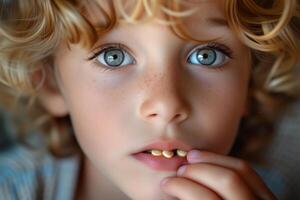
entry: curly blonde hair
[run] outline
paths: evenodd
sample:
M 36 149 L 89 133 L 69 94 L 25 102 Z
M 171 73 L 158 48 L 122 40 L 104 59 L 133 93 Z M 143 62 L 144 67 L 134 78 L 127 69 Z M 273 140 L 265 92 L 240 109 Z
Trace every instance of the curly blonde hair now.
M 75 146 L 72 131 L 72 127 L 69 117 L 56 118 L 47 113 L 37 100 L 41 88 L 45 80 L 45 74 L 50 72 L 40 64 L 51 63 L 53 54 L 61 41 L 66 41 L 70 44 L 79 44 L 86 48 L 91 48 L 97 38 L 109 31 L 119 22 L 134 23 L 142 23 L 153 19 L 170 26 L 173 32 L 179 37 L 190 40 L 194 40 L 185 29 L 181 19 L 192 14 L 196 10 L 185 10 L 181 8 L 190 1 L 174 0 L 134 0 L 130 1 L 118 0 L 109 1 L 109 12 L 94 0 L 29 0 L 25 1 L 17 0 L 0 0 L 0 74 L 1 104 L 15 114 L 17 120 L 21 139 L 31 130 L 41 130 L 47 138 L 50 150 L 57 155 L 67 155 L 73 152 Z M 225 0 L 225 11 L 228 23 L 242 42 L 251 49 L 253 61 L 249 92 L 249 115 L 242 119 L 237 142 L 233 151 L 239 150 L 244 156 L 253 151 L 263 144 L 269 136 L 280 110 L 288 103 L 298 98 L 300 81 L 295 75 L 296 64 L 300 55 L 299 45 L 300 31 L 300 4 L 298 0 Z M 93 25 L 89 19 L 89 9 L 96 9 L 101 13 L 104 23 Z M 44 76 L 40 82 L 34 81 L 33 76 L 36 71 L 41 71 Z M 165 19 L 159 18 L 158 12 L 163 12 Z M 53 81 L 53 87 L 57 84 Z M 25 111 L 20 113 L 20 109 Z

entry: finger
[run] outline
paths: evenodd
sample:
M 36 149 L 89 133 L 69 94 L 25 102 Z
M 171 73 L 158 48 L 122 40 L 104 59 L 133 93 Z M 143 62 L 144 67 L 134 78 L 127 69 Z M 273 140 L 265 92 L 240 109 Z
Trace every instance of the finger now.
M 171 177 L 166 179 L 168 180 L 162 184 L 162 188 L 164 192 L 171 196 L 179 198 L 181 200 L 197 200 L 201 199 L 210 200 L 221 200 L 221 198 L 215 193 L 204 186 L 201 185 L 185 178 L 179 177 Z
M 222 166 L 235 171 L 241 176 L 246 183 L 251 189 L 260 199 L 269 200 L 275 200 L 276 198 L 265 184 L 257 173 L 252 169 L 248 163 L 240 159 L 235 158 L 214 153 L 205 151 L 193 150 L 189 152 L 187 156 L 187 160 L 191 163 L 210 163 L 216 165 Z
M 238 174 L 233 171 L 226 168 L 215 165 L 203 163 L 198 164 L 194 164 L 186 165 L 184 167 L 180 167 L 177 174 L 179 176 L 187 178 L 199 183 L 200 184 L 205 186 L 217 193 L 220 197 L 224 199 L 237 200 L 252 200 L 257 199 L 247 185 Z

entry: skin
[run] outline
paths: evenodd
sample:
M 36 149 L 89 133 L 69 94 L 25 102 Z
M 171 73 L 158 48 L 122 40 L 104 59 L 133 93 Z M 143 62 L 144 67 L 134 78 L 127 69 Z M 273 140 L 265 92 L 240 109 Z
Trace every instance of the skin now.
M 197 45 L 206 45 L 183 40 L 173 34 L 169 28 L 154 21 L 139 25 L 120 24 L 97 41 L 93 50 L 107 44 L 120 43 L 126 52 L 134 58 L 134 62 L 111 71 L 103 71 L 104 65 L 95 59 L 91 61 L 86 60 L 94 54 L 78 45 L 72 45 L 68 49 L 65 43 L 61 44 L 54 56 L 55 77 L 59 88 L 59 92 L 45 91 L 41 100 L 50 113 L 56 116 L 70 115 L 77 139 L 85 155 L 80 187 L 78 193 L 78 199 L 97 199 L 101 196 L 112 199 L 162 199 L 166 200 L 177 199 L 191 200 L 196 199 L 260 199 L 259 194 L 274 200 L 273 195 L 250 167 L 243 161 L 227 156 L 235 139 L 241 117 L 245 114 L 246 98 L 251 67 L 250 49 L 242 44 L 228 26 L 209 24 L 207 19 L 213 17 L 225 18 L 222 0 L 214 0 L 198 3 L 200 11 L 185 20 L 186 26 L 195 38 L 205 40 L 219 38 L 215 42 L 223 44 L 232 50 L 232 58 L 228 58 L 217 70 L 207 66 L 187 63 L 187 57 Z M 188 153 L 189 163 L 183 173 L 156 171 L 133 159 L 130 155 L 150 143 L 159 139 L 164 140 L 178 139 L 196 149 Z M 196 160 L 190 159 L 193 152 L 201 153 Z M 161 182 L 168 177 L 167 182 Z

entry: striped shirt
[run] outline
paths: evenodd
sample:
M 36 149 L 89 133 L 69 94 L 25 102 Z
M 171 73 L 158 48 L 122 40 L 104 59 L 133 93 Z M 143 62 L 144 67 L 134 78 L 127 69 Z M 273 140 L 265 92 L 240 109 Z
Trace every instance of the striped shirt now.
M 17 145 L 0 153 L 0 199 L 3 200 L 59 200 L 69 200 L 74 199 L 74 195 L 79 167 L 79 158 L 75 156 L 62 159 L 55 158 L 45 151 L 32 150 L 22 145 Z
M 79 156 L 74 155 L 74 156 L 61 159 L 52 156 L 46 149 L 45 143 L 40 134 L 34 133 L 29 136 L 28 143 L 36 148 L 30 148 L 21 144 L 16 142 L 15 132 L 9 115 L 0 110 L 0 200 L 72 200 L 74 197 L 79 171 L 79 167 L 80 161 Z

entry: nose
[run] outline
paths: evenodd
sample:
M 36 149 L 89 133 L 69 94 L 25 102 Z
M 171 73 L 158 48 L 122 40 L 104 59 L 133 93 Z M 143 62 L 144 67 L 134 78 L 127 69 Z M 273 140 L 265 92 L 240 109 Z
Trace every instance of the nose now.
M 144 90 L 144 95 L 145 93 L 144 99 L 140 107 L 140 114 L 144 120 L 153 123 L 162 123 L 166 124 L 173 123 L 180 123 L 186 120 L 189 115 L 189 111 L 188 106 L 184 92 L 184 89 L 180 89 L 180 85 L 174 76 L 168 75 L 158 75 L 151 78 L 151 81 L 148 81 L 148 86 L 146 90 Z

